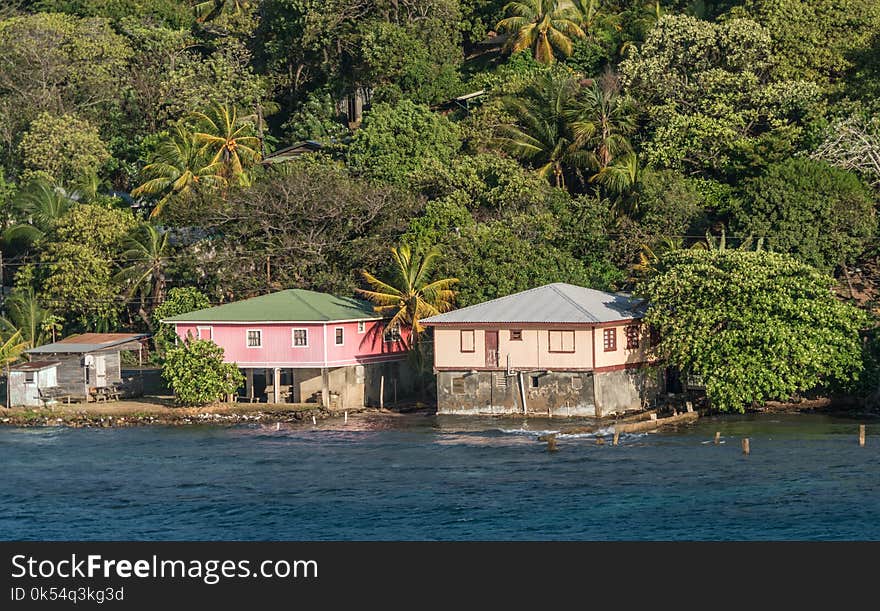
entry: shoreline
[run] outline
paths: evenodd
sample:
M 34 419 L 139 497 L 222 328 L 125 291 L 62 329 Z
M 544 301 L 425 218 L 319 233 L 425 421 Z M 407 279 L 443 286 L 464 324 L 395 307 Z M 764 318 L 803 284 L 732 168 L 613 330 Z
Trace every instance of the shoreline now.
M 126 400 L 112 403 L 64 404 L 40 408 L 0 408 L 0 426 L 19 427 L 64 426 L 72 428 L 99 428 L 149 426 L 182 426 L 204 424 L 216 424 L 220 425 L 243 424 L 307 423 L 350 415 L 373 415 L 396 416 L 436 414 L 435 408 L 423 404 L 403 405 L 393 409 L 370 407 L 362 407 L 345 410 L 329 410 L 320 405 L 310 404 L 224 403 L 200 407 L 179 407 L 174 405 L 170 397 L 151 396 L 138 401 Z M 880 414 L 855 405 L 821 399 L 791 403 L 769 402 L 764 406 L 746 410 L 745 414 L 766 414 L 823 413 L 862 418 L 879 418 Z M 632 413 L 600 419 L 609 423 L 627 420 Z M 718 416 L 724 413 L 700 409 L 700 416 Z M 579 419 L 559 418 L 560 422 L 575 422 Z M 531 418 L 540 417 L 535 413 Z M 505 417 L 517 417 L 513 414 Z

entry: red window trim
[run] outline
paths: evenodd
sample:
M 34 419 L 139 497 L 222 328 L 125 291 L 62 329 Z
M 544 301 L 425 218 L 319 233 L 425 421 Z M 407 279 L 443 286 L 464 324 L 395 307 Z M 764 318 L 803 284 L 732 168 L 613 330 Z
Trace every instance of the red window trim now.
M 613 352 L 617 350 L 617 329 L 618 328 L 614 327 L 603 329 L 603 344 L 604 352 Z M 608 340 L 612 340 L 609 342 Z

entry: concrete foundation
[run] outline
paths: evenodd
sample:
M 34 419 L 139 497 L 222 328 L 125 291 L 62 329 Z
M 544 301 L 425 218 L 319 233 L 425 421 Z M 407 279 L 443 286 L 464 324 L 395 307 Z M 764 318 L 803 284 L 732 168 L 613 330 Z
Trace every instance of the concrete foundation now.
M 505 371 L 440 371 L 437 375 L 438 413 L 466 415 L 539 415 L 570 417 L 593 417 L 606 416 L 642 407 L 652 400 L 657 390 L 657 375 L 646 369 L 631 369 L 598 373 L 574 371 L 535 372 L 517 372 L 509 377 Z
M 414 376 L 407 361 L 397 361 L 327 368 L 326 373 L 330 408 L 341 410 L 380 405 L 379 395 L 384 384 L 384 406 L 391 407 L 395 402 L 409 399 L 414 391 Z M 322 393 L 324 386 L 324 371 L 320 368 L 281 368 L 284 387 L 292 386 L 292 395 L 288 401 L 294 403 L 322 403 Z M 271 382 L 274 377 L 274 368 L 245 369 L 246 384 L 239 394 L 244 397 L 252 396 L 249 385 L 254 385 L 255 372 Z M 271 402 L 273 397 L 267 395 L 263 386 L 257 385 L 252 391 L 257 400 Z

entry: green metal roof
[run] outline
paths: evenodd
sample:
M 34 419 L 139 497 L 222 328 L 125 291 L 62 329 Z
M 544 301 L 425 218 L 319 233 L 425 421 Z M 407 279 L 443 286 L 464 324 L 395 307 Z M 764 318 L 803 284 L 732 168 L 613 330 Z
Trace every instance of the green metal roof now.
M 173 323 L 178 322 L 317 322 L 381 318 L 366 301 L 300 289 L 288 289 L 269 294 L 196 311 L 163 319 L 163 322 Z

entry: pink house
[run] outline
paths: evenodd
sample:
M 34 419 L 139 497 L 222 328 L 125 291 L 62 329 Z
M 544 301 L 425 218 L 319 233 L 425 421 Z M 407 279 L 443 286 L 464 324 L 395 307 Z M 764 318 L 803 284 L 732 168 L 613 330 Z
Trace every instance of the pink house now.
M 245 373 L 246 381 L 241 398 L 253 401 L 264 397 L 269 403 L 321 401 L 325 406 L 356 407 L 380 402 L 381 387 L 395 388 L 408 377 L 401 367 L 406 355 L 406 345 L 398 329 L 386 329 L 383 320 L 366 301 L 298 289 L 289 289 L 265 295 L 172 317 L 161 322 L 175 325 L 176 334 L 183 339 L 189 336 L 213 341 L 224 349 L 226 361 L 236 364 Z
M 480 414 L 533 414 L 583 416 L 601 416 L 642 407 L 650 401 L 659 384 L 659 372 L 651 371 L 647 349 L 653 338 L 641 322 L 644 310 L 643 303 L 626 295 L 609 293 L 562 283 L 555 283 L 428 318 L 421 322 L 433 329 L 439 413 Z

